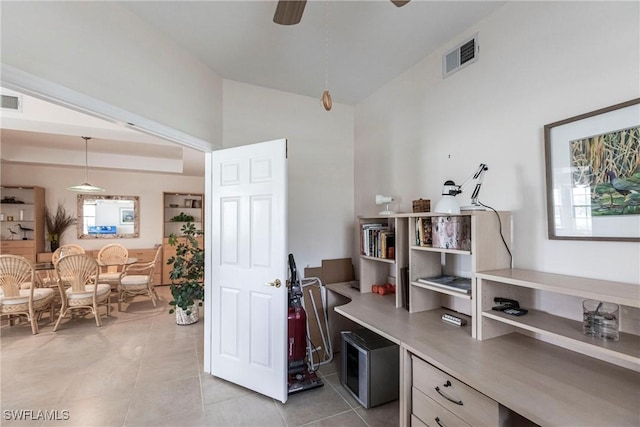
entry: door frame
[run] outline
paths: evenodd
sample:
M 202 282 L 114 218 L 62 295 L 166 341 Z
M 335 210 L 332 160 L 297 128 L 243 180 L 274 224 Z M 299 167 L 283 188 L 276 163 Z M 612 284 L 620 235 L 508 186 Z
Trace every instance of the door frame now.
M 124 127 L 154 136 L 184 146 L 207 153 L 221 147 L 202 139 L 120 108 L 53 82 L 23 71 L 5 64 L 0 64 L 0 86 L 66 108 L 120 125 Z

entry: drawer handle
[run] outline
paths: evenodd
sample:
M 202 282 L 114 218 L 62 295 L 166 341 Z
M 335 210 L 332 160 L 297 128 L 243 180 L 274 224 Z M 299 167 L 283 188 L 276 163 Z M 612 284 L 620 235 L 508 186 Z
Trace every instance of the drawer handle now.
M 438 386 L 435 387 L 436 392 L 446 399 L 455 404 L 462 406 L 463 404 L 464 403 L 460 400 L 456 401 L 456 400 L 448 396 L 444 393 L 442 392 Z
M 437 417 L 434 419 L 438 426 L 443 427 L 447 427 L 443 425 L 440 421 L 439 417 Z

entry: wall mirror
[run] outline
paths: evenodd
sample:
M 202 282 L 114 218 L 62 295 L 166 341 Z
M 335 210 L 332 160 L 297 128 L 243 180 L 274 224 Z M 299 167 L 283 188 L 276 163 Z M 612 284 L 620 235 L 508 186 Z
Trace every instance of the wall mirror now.
M 79 239 L 112 238 L 139 238 L 139 196 L 115 196 L 80 194 L 77 197 L 77 211 L 78 215 L 77 234 Z

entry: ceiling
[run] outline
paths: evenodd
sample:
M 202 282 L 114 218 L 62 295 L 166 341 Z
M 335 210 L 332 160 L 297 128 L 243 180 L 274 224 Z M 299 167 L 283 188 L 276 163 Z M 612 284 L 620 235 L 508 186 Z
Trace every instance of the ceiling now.
M 414 0 L 399 9 L 388 0 L 337 1 L 308 0 L 300 23 L 292 26 L 277 25 L 272 21 L 277 1 L 132 1 L 120 2 L 123 6 L 176 42 L 206 64 L 223 78 L 319 98 L 325 88 L 325 78 L 328 34 L 328 85 L 334 102 L 354 105 L 471 26 L 503 5 L 506 1 L 440 1 Z
M 155 29 L 176 42 L 223 78 L 260 86 L 319 98 L 327 87 L 330 91 L 334 102 L 355 105 L 397 76 L 503 5 L 506 1 L 439 1 L 413 0 L 402 8 L 397 8 L 388 0 L 366 1 L 308 0 L 301 23 L 291 26 L 276 25 L 272 20 L 277 1 L 235 1 L 126 1 L 118 3 Z M 103 161 L 95 161 L 94 167 L 140 170 L 140 164 L 165 165 L 169 169 L 157 171 L 199 176 L 204 174 L 203 154 L 113 125 L 105 126 L 94 118 L 80 126 L 77 120 L 56 122 L 27 119 L 17 126 L 2 112 L 2 161 L 6 163 L 55 164 L 72 167 L 84 167 L 84 144 L 79 135 L 94 136 L 89 146 L 92 152 L 101 153 Z M 109 163 L 108 158 L 121 160 Z M 128 155 L 131 161 L 121 161 Z M 16 160 L 19 153 L 23 160 Z

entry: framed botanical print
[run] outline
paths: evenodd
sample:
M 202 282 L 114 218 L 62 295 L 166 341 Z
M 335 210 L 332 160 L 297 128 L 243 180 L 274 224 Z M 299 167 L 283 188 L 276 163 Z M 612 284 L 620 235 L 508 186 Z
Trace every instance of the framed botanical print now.
M 549 239 L 630 241 L 640 241 L 640 98 L 632 100 L 544 126 L 548 229 Z

